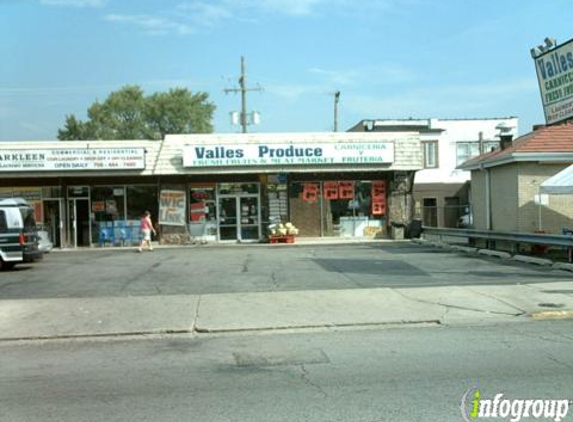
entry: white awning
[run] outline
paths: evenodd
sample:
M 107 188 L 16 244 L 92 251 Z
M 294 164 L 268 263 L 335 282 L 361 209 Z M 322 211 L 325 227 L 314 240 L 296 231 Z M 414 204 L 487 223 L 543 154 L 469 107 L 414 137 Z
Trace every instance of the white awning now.
M 540 194 L 573 194 L 573 165 L 570 166 L 543 182 L 540 186 Z

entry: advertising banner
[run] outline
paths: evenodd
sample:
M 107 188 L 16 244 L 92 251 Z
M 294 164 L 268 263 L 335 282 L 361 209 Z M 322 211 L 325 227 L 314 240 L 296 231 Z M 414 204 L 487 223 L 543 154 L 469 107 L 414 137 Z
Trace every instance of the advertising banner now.
M 345 142 L 343 143 L 297 143 L 239 144 L 201 145 L 185 146 L 183 150 L 183 167 L 255 166 L 268 166 L 349 164 L 394 163 L 394 142 Z
M 162 190 L 160 193 L 159 203 L 160 201 L 159 214 L 159 224 L 164 225 L 185 226 L 186 199 L 186 195 L 185 191 L 169 190 Z
M 573 39 L 566 43 L 535 58 L 535 64 L 544 111 L 547 124 L 552 124 L 573 117 Z
M 96 148 L 92 149 L 86 148 L 62 148 L 58 149 L 0 149 L 0 172 L 21 171 L 75 171 L 98 170 L 128 170 L 145 169 L 145 148 Z

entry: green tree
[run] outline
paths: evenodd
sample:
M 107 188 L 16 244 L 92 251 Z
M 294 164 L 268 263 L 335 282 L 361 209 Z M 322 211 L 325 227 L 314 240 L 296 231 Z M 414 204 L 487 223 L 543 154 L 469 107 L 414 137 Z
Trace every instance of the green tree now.
M 74 115 L 66 116 L 66 123 L 64 128 L 58 130 L 58 140 L 69 140 L 76 139 L 81 140 L 98 139 L 102 140 L 123 139 L 161 139 L 167 134 L 190 133 L 210 133 L 213 129 L 211 121 L 215 107 L 208 99 L 208 94 L 203 92 L 192 94 L 187 88 L 179 88 L 171 89 L 167 92 L 156 93 L 146 97 L 139 86 L 131 85 L 111 93 L 103 103 L 96 101 L 89 108 L 87 114 L 89 119 L 85 122 L 79 121 Z
M 58 129 L 58 139 L 63 140 L 85 140 L 94 139 L 91 129 L 89 124 L 80 121 L 73 115 L 66 115 L 66 120 L 65 125 L 63 129 Z

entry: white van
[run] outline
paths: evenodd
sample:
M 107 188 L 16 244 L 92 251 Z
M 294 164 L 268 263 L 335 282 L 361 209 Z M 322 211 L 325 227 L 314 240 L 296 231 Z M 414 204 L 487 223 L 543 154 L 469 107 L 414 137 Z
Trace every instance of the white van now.
M 12 269 L 17 263 L 33 261 L 42 257 L 42 253 L 38 248 L 38 238 L 34 216 L 34 208 L 21 198 L 0 199 L 0 269 Z

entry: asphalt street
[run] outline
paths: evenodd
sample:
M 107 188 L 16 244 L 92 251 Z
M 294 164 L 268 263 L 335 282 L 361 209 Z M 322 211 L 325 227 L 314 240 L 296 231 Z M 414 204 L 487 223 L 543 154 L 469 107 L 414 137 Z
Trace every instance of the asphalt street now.
M 0 380 L 0 420 L 13 422 L 154 421 L 200 421 L 299 422 L 462 421 L 460 406 L 465 391 L 478 387 L 484 398 L 492 398 L 500 392 L 508 398 L 546 399 L 573 399 L 573 323 L 569 320 L 458 327 L 437 327 L 305 332 L 263 335 L 138 337 L 97 340 L 0 342 L 1 375 Z M 564 421 L 573 420 L 572 410 Z
M 158 248 L 153 252 L 139 254 L 133 249 L 120 249 L 104 248 L 96 250 L 49 253 L 42 262 L 18 266 L 14 270 L 0 273 L 0 299 L 87 297 L 108 297 L 200 294 L 378 288 L 383 287 L 393 288 L 541 283 L 571 281 L 571 273 L 510 261 L 453 253 L 429 246 L 387 242 L 383 243 L 335 245 L 283 246 L 258 245 L 254 246 L 201 246 L 182 248 Z

